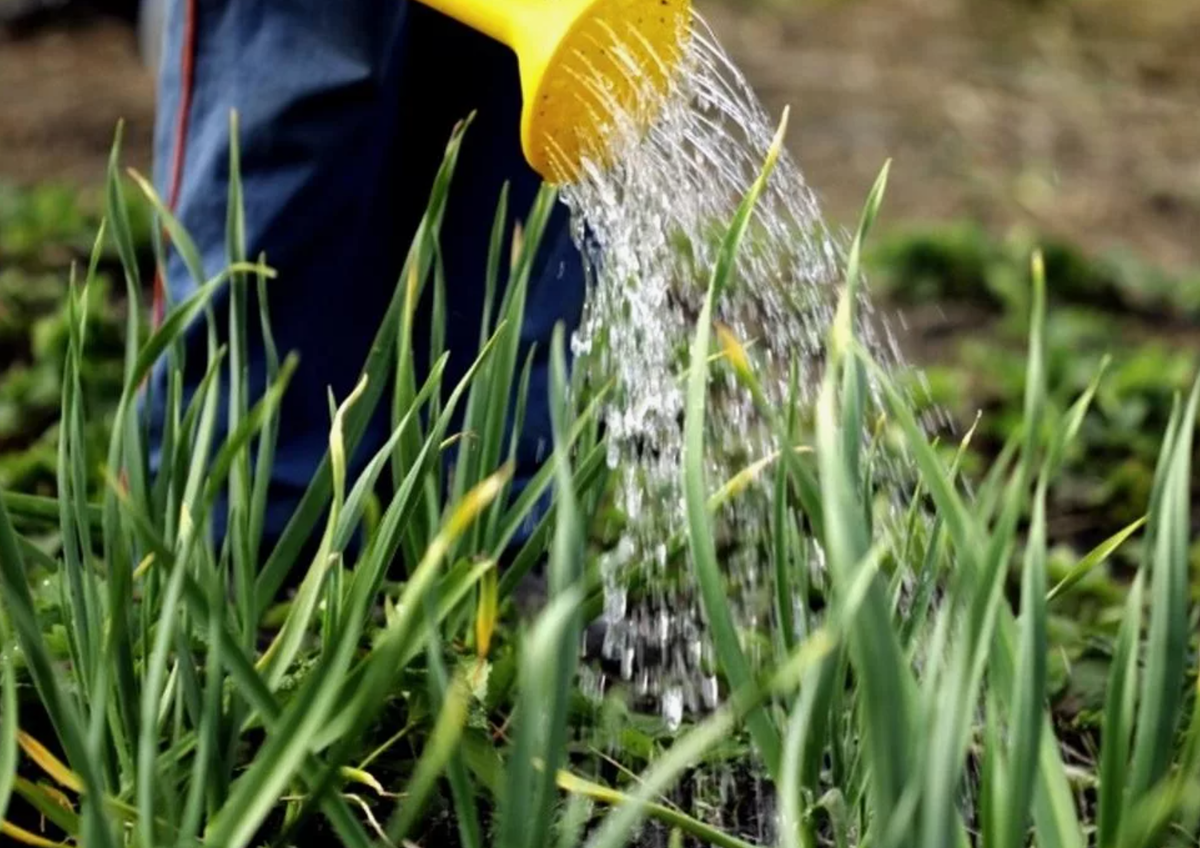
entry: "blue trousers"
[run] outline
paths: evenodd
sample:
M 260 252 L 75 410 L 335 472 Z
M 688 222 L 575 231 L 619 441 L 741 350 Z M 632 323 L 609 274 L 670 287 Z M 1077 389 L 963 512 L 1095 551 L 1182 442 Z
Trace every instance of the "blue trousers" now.
M 441 234 L 448 298 L 446 345 L 451 354 L 444 385 L 452 388 L 476 356 L 490 231 L 502 184 L 511 182 L 510 220 L 525 216 L 541 181 L 523 160 L 519 143 L 520 97 L 516 59 L 509 50 L 410 0 L 193 0 L 194 72 L 186 139 L 177 138 L 177 119 L 184 86 L 182 63 L 188 0 L 169 0 L 160 73 L 155 178 L 164 198 L 169 194 L 175 148 L 182 140 L 186 149 L 176 213 L 201 250 L 207 275 L 224 268 L 230 111 L 239 111 L 248 257 L 264 254 L 280 276 L 270 284 L 271 323 L 281 353 L 298 351 L 300 366 L 283 401 L 265 544 L 282 530 L 327 449 L 329 424 L 327 389 L 343 400 L 355 385 L 426 203 L 433 178 L 454 124 L 475 110 L 478 118 L 466 135 Z M 565 208 L 553 216 L 531 280 L 522 338 L 524 346 L 537 345 L 526 419 L 519 445 L 517 487 L 549 452 L 548 351 L 552 328 L 561 320 L 571 329 L 579 320 L 584 293 L 582 262 L 571 240 Z M 203 376 L 206 348 L 203 320 L 189 331 L 186 386 L 193 390 Z M 176 302 L 196 289 L 179 256 L 172 252 L 164 275 L 169 297 Z M 264 352 L 256 318 L 251 320 L 250 397 L 260 397 L 265 381 Z M 388 436 L 388 417 L 382 409 L 352 461 L 353 475 Z M 161 433 L 165 364 L 159 363 L 148 409 L 152 452 Z M 416 350 L 428 351 L 429 318 L 426 311 L 417 318 Z M 227 298 L 216 301 L 221 332 L 227 327 Z M 216 533 L 223 533 L 223 509 L 216 510 Z

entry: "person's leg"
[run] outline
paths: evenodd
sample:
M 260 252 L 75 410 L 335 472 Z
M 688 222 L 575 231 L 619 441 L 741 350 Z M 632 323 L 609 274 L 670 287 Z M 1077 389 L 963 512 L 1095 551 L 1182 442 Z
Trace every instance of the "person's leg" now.
M 543 182 L 524 160 L 519 133 L 521 98 L 516 57 L 509 49 L 425 7 L 414 4 L 411 13 L 412 42 L 405 58 L 411 78 L 424 83 L 404 87 L 401 125 L 430 129 L 424 134 L 403 133 L 399 142 L 406 158 L 427 163 L 401 176 L 418 178 L 430 163 L 440 160 L 444 142 L 456 122 L 473 113 L 474 122 L 467 132 L 448 202 L 441 242 L 448 286 L 447 345 L 451 352 L 446 381 L 452 387 L 476 357 L 493 215 L 504 183 L 510 183 L 508 239 L 516 221 L 526 217 Z M 585 291 L 582 261 L 572 240 L 567 209 L 559 203 L 548 225 L 529 285 L 518 367 L 531 347 L 535 349 L 524 426 L 518 446 L 518 467 L 515 485 L 518 489 L 550 454 L 549 381 L 550 344 L 555 323 L 564 322 L 569 333 L 578 325 Z M 405 184 L 404 192 L 425 192 L 421 185 Z M 507 267 L 507 242 L 502 259 Z
M 282 529 L 325 451 L 329 426 L 326 387 L 343 399 L 353 386 L 394 287 L 453 123 L 477 107 L 480 113 L 464 147 L 442 234 L 450 306 L 447 342 L 455 354 L 446 382 L 451 386 L 475 355 L 488 240 L 495 204 L 504 179 L 513 180 L 513 216 L 524 216 L 540 182 L 522 160 L 518 144 L 519 96 L 515 60 L 506 50 L 410 2 L 297 0 L 175 0 L 169 10 L 160 86 L 156 181 L 165 198 L 175 195 L 177 214 L 198 243 L 209 275 L 224 267 L 229 110 L 239 110 L 248 255 L 264 252 L 280 278 L 270 285 L 272 325 L 281 351 L 298 350 L 302 362 L 283 403 L 266 544 Z M 548 439 L 545 354 L 554 322 L 561 318 L 573 327 L 582 301 L 582 270 L 561 210 L 549 232 L 531 288 L 523 336 L 540 349 L 520 456 L 526 474 Z M 188 334 L 188 389 L 202 378 L 206 339 L 201 323 Z M 166 274 L 167 288 L 175 301 L 195 290 L 178 255 L 171 254 Z M 257 397 L 264 385 L 263 345 L 252 320 L 250 392 Z M 380 416 L 358 452 L 352 473 L 386 436 L 387 416 Z M 152 441 L 161 430 L 163 372 L 160 365 L 150 408 Z M 185 133 L 179 134 L 188 42 L 195 48 Z M 227 326 L 227 301 L 217 299 L 218 326 Z M 182 141 L 181 181 L 173 185 Z
M 407 37 L 407 4 L 352 0 L 329 3 L 322 0 L 177 0 L 170 5 L 160 82 L 155 181 L 199 246 L 207 274 L 215 274 L 227 263 L 225 243 L 230 112 L 238 111 L 248 256 L 263 252 L 280 277 L 270 284 L 272 327 L 281 352 L 298 351 L 301 362 L 284 400 L 267 522 L 269 536 L 281 531 L 326 449 L 329 425 L 327 387 L 341 400 L 351 391 L 394 287 L 403 255 L 396 242 L 406 236 L 399 222 L 411 219 L 412 200 L 389 190 L 404 164 L 393 155 L 402 77 L 398 63 Z M 202 321 L 189 331 L 186 388 L 192 390 L 203 376 L 206 342 Z M 256 318 L 250 321 L 250 394 L 257 398 L 265 386 L 265 358 Z M 169 297 L 176 302 L 196 289 L 177 252 L 171 251 L 165 277 Z M 163 372 L 160 364 L 150 410 L 152 438 L 161 425 Z M 226 295 L 216 299 L 218 325 L 224 335 L 229 320 Z M 377 447 L 382 439 L 377 428 L 366 437 L 366 449 Z M 224 516 L 217 510 L 218 533 Z M 192 78 L 187 79 L 189 50 Z

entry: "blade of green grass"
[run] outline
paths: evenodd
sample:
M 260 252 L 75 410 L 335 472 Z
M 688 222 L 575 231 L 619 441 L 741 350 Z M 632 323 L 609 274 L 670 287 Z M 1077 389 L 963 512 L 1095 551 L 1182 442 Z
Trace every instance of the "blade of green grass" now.
M 252 838 L 293 777 L 304 765 L 319 731 L 332 716 L 358 645 L 369 599 L 373 596 L 373 574 L 355 573 L 350 592 L 354 597 L 334 650 L 322 657 L 279 717 L 278 723 L 249 769 L 236 781 L 227 802 L 210 821 L 208 836 L 213 844 L 243 848 Z M 393 620 L 377 639 L 364 677 L 357 686 L 352 719 L 347 739 L 357 740 L 383 704 L 390 684 L 403 669 L 401 660 L 411 643 L 419 638 L 425 620 L 420 611 L 450 545 L 468 529 L 501 490 L 505 476 L 511 473 L 507 468 L 478 485 L 451 512 L 400 595 Z M 326 797 L 331 774 L 339 773 L 340 757 L 332 759 L 313 791 L 318 799 Z M 453 414 L 453 396 L 442 416 Z
M 882 585 L 875 585 L 867 595 L 867 611 L 849 638 L 849 647 L 862 690 L 861 705 L 865 748 L 871 764 L 874 806 L 884 822 L 893 814 L 909 775 L 908 745 L 912 730 L 909 703 L 912 688 L 898 640 L 891 624 L 887 600 Z M 826 380 L 817 405 L 817 449 L 822 496 L 826 512 L 824 547 L 834 585 L 841 593 L 856 577 L 855 566 L 865 556 L 869 543 L 862 507 L 854 493 L 856 475 L 852 474 L 834 407 L 837 403 L 833 376 Z
M 483 840 L 476 804 L 477 792 L 471 780 L 460 742 L 455 747 L 445 766 L 447 780 L 450 786 L 462 848 L 482 848 Z M 451 680 L 441 653 L 443 646 L 430 640 L 427 646 L 431 699 L 433 705 L 439 714 L 439 723 L 449 700 L 457 696 L 455 687 L 464 686 L 467 681 L 462 678 Z M 436 597 L 442 609 L 453 609 L 455 602 L 445 597 L 439 584 L 428 597 L 430 602 Z M 432 603 L 427 603 L 428 627 L 430 632 L 437 632 L 439 618 L 431 607 Z M 485 568 L 480 574 L 495 575 L 494 568 Z M 449 574 L 443 583 L 449 582 Z
M 1111 357 L 1106 355 L 1089 385 L 1068 411 L 1064 423 L 1056 429 L 1047 453 L 1044 475 L 1047 479 L 1053 479 L 1060 471 L 1067 447 L 1078 435 L 1103 378 L 1111 362 Z
M 67 488 L 60 488 L 61 496 L 70 498 L 70 516 L 64 515 L 59 527 L 65 538 L 68 524 L 78 549 L 77 563 L 84 569 L 78 576 L 80 584 L 72 588 L 81 590 L 82 607 L 78 618 L 72 618 L 71 628 L 78 631 L 77 642 L 86 644 L 88 659 L 83 667 L 92 678 L 98 674 L 98 647 L 102 641 L 100 602 L 94 577 L 95 567 L 93 552 L 95 538 L 87 522 L 88 473 L 92 465 L 85 433 L 85 418 L 84 395 L 81 377 L 82 363 L 86 357 L 86 332 L 88 320 L 88 291 L 94 283 L 101 245 L 102 231 L 94 244 L 82 298 L 71 300 L 78 305 L 73 311 L 78 322 L 72 322 L 69 358 L 73 361 L 70 366 L 71 400 L 68 416 L 65 409 L 62 426 L 66 430 L 62 438 L 68 445 L 68 467 L 64 476 Z M 80 689 L 87 701 L 87 683 Z
M 152 183 L 134 169 L 129 169 L 127 173 L 152 207 L 168 236 L 172 247 L 178 252 L 185 266 L 196 285 L 202 285 L 206 277 L 201 254 L 192 238 L 170 209 L 159 196 Z
M 321 516 L 329 497 L 331 482 L 329 459 L 326 455 L 268 559 L 260 571 L 256 584 L 256 621 L 270 605 Z M 368 378 L 369 386 L 351 419 L 346 422 L 346 449 L 348 454 L 354 454 L 387 386 L 386 372 L 390 369 L 405 295 L 403 285 L 398 287 L 384 315 L 362 372 Z M 444 214 L 449 187 L 469 119 L 457 127 L 446 149 L 446 153 L 431 190 L 428 204 L 400 278 L 406 280 L 416 264 L 418 276 L 425 273 L 431 260 L 429 252 L 420 249 L 427 238 L 436 238 Z
M 1069 591 L 1097 567 L 1104 562 L 1134 534 L 1146 524 L 1147 517 L 1143 516 L 1108 538 L 1091 550 L 1072 567 L 1069 571 L 1050 591 L 1047 596 L 1047 601 L 1051 602 Z
M 578 606 L 583 594 L 584 554 L 584 533 L 578 496 L 574 488 L 567 431 L 574 422 L 574 413 L 567 395 L 567 373 L 564 326 L 560 321 L 553 329 L 550 354 L 550 416 L 554 451 L 556 511 L 555 533 L 549 559 L 549 588 L 551 597 L 558 598 L 570 593 L 573 600 L 564 624 L 554 674 L 545 684 L 553 699 L 545 745 L 540 757 L 542 765 L 541 784 L 535 821 L 544 828 L 545 836 L 538 829 L 538 845 L 548 845 L 552 827 L 556 774 L 565 761 L 568 739 L 568 716 L 571 693 L 576 676 L 583 623 Z
M 909 407 L 884 371 L 867 356 L 865 362 L 884 398 L 891 416 L 899 425 L 926 487 L 934 501 L 958 556 L 959 569 L 982 573 L 980 553 L 985 545 L 983 535 L 961 497 L 950 484 L 950 479 Z M 1035 799 L 1035 820 L 1039 841 L 1047 848 L 1083 848 L 1084 841 L 1062 760 L 1048 716 L 1044 716 L 1039 758 L 1039 776 L 1041 788 Z M 1015 641 L 1015 626 L 1010 610 L 1001 605 L 996 647 L 991 656 L 994 685 L 1004 698 L 1011 689 L 1014 673 Z
M 197 727 L 198 743 L 189 782 L 189 789 L 180 821 L 178 847 L 182 848 L 192 843 L 199 831 L 206 808 L 217 807 L 223 799 L 216 794 L 212 781 L 219 765 L 214 761 L 220 748 L 220 738 L 224 677 L 220 635 L 222 622 L 215 618 L 208 623 L 208 639 L 205 657 L 205 696 L 203 712 Z M 215 607 L 223 603 L 225 599 L 221 581 L 211 580 L 209 587 L 209 605 Z
M 647 816 L 676 829 L 679 839 L 672 839 L 672 845 L 683 845 L 682 839 L 685 834 L 702 843 L 720 848 L 757 848 L 753 844 L 710 826 L 673 808 L 660 804 L 646 802 L 641 806 Z M 595 782 L 587 780 L 565 771 L 559 771 L 557 778 L 558 787 L 577 798 L 586 798 L 599 803 L 611 806 L 619 806 L 636 802 L 627 794 Z M 568 844 L 578 844 L 578 838 Z
M 885 165 L 868 200 L 847 268 L 847 285 L 839 303 L 838 314 L 830 334 L 828 366 L 816 407 L 817 454 L 822 500 L 825 511 L 824 546 L 835 589 L 841 595 L 853 584 L 870 547 L 870 534 L 859 484 L 859 458 L 863 433 L 863 369 L 857 359 L 848 355 L 854 338 L 854 317 L 859 281 L 857 258 L 882 201 L 888 170 Z M 867 590 L 865 611 L 849 634 L 849 649 L 860 685 L 864 747 L 869 764 L 875 813 L 885 823 L 894 815 L 909 776 L 909 742 L 912 732 L 911 701 L 915 691 L 897 635 L 891 624 L 889 603 L 882 584 L 875 584 Z M 843 386 L 839 410 L 838 378 Z
M 524 429 L 530 382 L 537 349 L 536 344 L 531 344 L 521 371 L 516 391 L 513 397 L 515 403 L 510 424 L 510 438 L 506 461 L 512 463 L 517 463 L 520 439 Z M 496 538 L 501 526 L 501 520 L 507 516 L 498 508 L 492 510 L 482 536 L 482 547 L 489 549 L 496 545 Z M 508 492 L 506 492 L 502 502 L 507 502 Z
M 0 497 L 0 502 L 13 518 L 29 524 L 57 526 L 60 519 L 61 506 L 58 498 L 5 491 Z M 86 526 L 89 530 L 101 528 L 102 514 L 100 508 L 90 504 L 86 510 Z
M 0 820 L 6 815 L 13 788 L 17 763 L 17 734 L 19 722 L 14 651 L 6 612 L 0 606 L 0 662 L 4 666 L 0 671 Z
M 500 314 L 505 328 L 483 384 L 491 393 L 484 407 L 484 419 L 479 437 L 479 472 L 486 473 L 500 464 L 503 451 L 503 440 L 514 398 L 513 390 L 519 362 L 524 314 L 529 282 L 550 216 L 557 201 L 557 191 L 544 185 L 536 197 L 529 213 L 525 227 L 519 231 L 516 261 L 501 301 Z M 477 526 L 472 538 L 472 543 L 476 550 L 481 546 L 483 533 L 498 517 L 504 508 L 504 499 L 498 499 L 491 509 L 496 515 Z
M 982 737 L 982 744 L 981 783 L 979 791 L 979 814 L 983 848 L 996 848 L 1003 844 L 1004 833 L 1008 826 L 1006 817 L 1008 808 L 1006 794 L 1008 783 L 1005 778 L 1008 766 L 1005 760 L 999 718 L 995 698 L 988 696 L 985 703 L 986 714 Z
M 1046 848 L 1084 848 L 1086 842 L 1072 792 L 1051 718 L 1047 712 L 1043 711 L 1038 757 L 1039 770 L 1038 789 L 1033 800 L 1033 812 L 1037 844 Z M 995 678 L 995 689 L 1002 693 L 1013 686 L 1012 659 L 1016 654 L 1014 628 L 1010 609 L 1002 607 L 992 671 Z M 1001 702 L 1002 709 L 1011 709 L 1011 705 Z
M 86 456 L 79 456 L 82 446 L 78 437 L 77 414 L 80 397 L 77 373 L 79 362 L 80 328 L 82 320 L 76 316 L 78 298 L 73 278 L 68 293 L 68 306 L 70 333 L 62 386 L 60 436 L 58 440 L 56 477 L 59 496 L 59 532 L 61 539 L 61 552 L 66 579 L 66 607 L 70 612 L 67 630 L 72 660 L 82 671 L 85 679 L 80 687 L 81 706 L 89 697 L 87 678 L 93 676 L 96 665 L 96 637 L 92 622 L 98 611 L 91 607 L 85 585 L 89 549 L 87 528 L 78 526 L 76 505 L 79 500 L 86 499 L 86 491 L 81 497 L 76 490 L 79 480 L 78 470 L 87 463 Z
M 1146 663 L 1140 698 L 1140 708 L 1128 789 L 1131 800 L 1140 798 L 1167 773 L 1172 758 L 1183 693 L 1180 683 L 1184 676 L 1188 641 L 1188 604 L 1191 458 L 1197 405 L 1200 400 L 1200 384 L 1198 380 L 1182 413 L 1174 442 L 1163 448 L 1171 453 L 1159 503 L 1151 509 L 1150 522 L 1154 539 L 1150 572 L 1150 614 L 1146 650 Z
M 704 425 L 714 304 L 731 277 L 738 248 L 748 227 L 755 203 L 765 187 L 781 149 L 787 119 L 786 112 L 760 174 L 741 203 L 727 232 L 716 263 L 706 299 L 698 320 L 691 351 L 686 397 L 684 432 L 683 471 L 689 545 L 693 569 L 721 669 L 733 689 L 743 689 L 752 682 L 750 665 L 742 650 L 729 608 L 707 508 L 708 492 L 704 467 Z M 749 726 L 757 748 L 772 775 L 778 774 L 781 742 L 778 729 L 766 711 L 756 709 L 749 718 Z
M 161 779 L 157 763 L 160 731 L 158 723 L 167 671 L 168 653 L 181 624 L 178 618 L 186 571 L 190 566 L 195 545 L 202 540 L 207 523 L 201 512 L 202 487 L 209 473 L 209 458 L 217 424 L 216 419 L 220 404 L 220 381 L 218 377 L 212 380 L 204 394 L 195 447 L 184 490 L 184 504 L 180 522 L 180 536 L 176 544 L 176 560 L 169 576 L 158 614 L 153 644 L 146 664 L 142 683 L 137 752 L 136 795 L 139 814 L 138 829 L 140 839 L 146 845 L 157 844 L 155 813 L 162 803 L 172 804 L 169 793 L 172 787 Z M 222 351 L 210 351 L 210 374 L 215 372 L 223 358 Z
M 827 657 L 806 675 L 791 713 L 785 734 L 779 789 L 780 840 L 782 848 L 817 848 L 816 836 L 809 818 L 806 800 L 817 790 L 812 774 L 805 774 L 805 764 L 813 760 L 813 746 L 823 749 L 822 733 L 812 731 L 828 723 L 822 713 L 828 710 L 827 694 L 823 679 L 828 676 L 826 668 L 836 668 L 836 658 Z
M 586 844 L 586 848 L 621 848 L 627 844 L 631 834 L 642 822 L 647 812 L 646 805 L 663 794 L 683 772 L 702 759 L 707 751 L 727 738 L 741 720 L 774 694 L 791 690 L 813 665 L 821 661 L 833 649 L 834 640 L 827 630 L 814 631 L 764 685 L 752 684 L 744 689 L 736 691 L 720 709 L 681 737 L 642 774 L 636 792 L 629 793 L 627 801 L 609 813 Z
M 344 422 L 351 409 L 367 389 L 368 380 L 364 376 L 334 413 L 329 438 L 329 452 L 333 482 L 333 498 L 327 521 L 327 528 L 312 562 L 302 581 L 279 632 L 258 663 L 272 689 L 277 688 L 290 668 L 308 635 L 322 597 L 322 589 L 340 551 L 333 549 L 333 537 L 341 516 L 344 499 L 347 460 L 344 439 Z
M 463 416 L 463 429 L 467 437 L 460 447 L 457 455 L 454 478 L 453 497 L 455 501 L 461 498 L 471 483 L 479 478 L 479 447 L 477 442 L 484 429 L 488 386 L 482 379 L 471 386 Z M 509 185 L 506 181 L 501 190 L 493 220 L 486 266 L 484 298 L 482 307 L 478 348 L 482 349 L 491 335 L 495 309 L 495 297 L 497 289 L 505 234 L 508 228 L 507 217 L 509 197 Z
M 1139 571 L 1128 594 L 1112 659 L 1104 710 L 1100 753 L 1098 798 L 1097 845 L 1101 848 L 1115 848 L 1124 812 L 1124 799 L 1130 750 L 1135 718 L 1138 676 L 1138 645 L 1141 629 L 1145 590 L 1144 571 Z
M 127 385 L 134 381 L 130 370 L 139 344 L 139 295 L 142 290 L 139 265 L 130 228 L 128 208 L 119 173 L 119 165 L 124 127 L 124 121 L 119 121 L 108 164 L 106 184 L 106 219 L 109 223 L 109 230 L 116 246 L 126 281 L 126 295 L 128 299 L 126 339 L 126 366 L 125 381 Z
M 392 822 L 388 827 L 388 837 L 395 845 L 404 842 L 418 822 L 420 814 L 439 777 L 443 773 L 458 747 L 468 714 L 469 691 L 463 681 L 457 680 L 451 684 L 431 734 L 424 745 L 418 762 L 406 787 L 405 796 Z
M 781 461 L 776 467 L 773 493 L 772 536 L 772 554 L 774 570 L 777 631 L 783 655 L 789 653 L 794 649 L 799 636 L 794 611 L 796 595 L 793 587 L 792 570 L 795 566 L 788 530 L 793 517 L 788 509 L 787 468 Z M 795 439 L 797 399 L 797 368 L 793 365 L 790 376 L 787 427 L 790 442 Z
M 520 670 L 524 686 L 520 696 L 517 740 L 509 771 L 510 794 L 505 798 L 500 844 L 514 848 L 540 848 L 550 843 L 556 790 L 554 781 L 565 756 L 569 699 L 576 671 L 581 630 L 580 603 L 583 596 L 583 537 L 570 465 L 567 429 L 573 418 L 566 396 L 565 332 L 561 323 L 555 326 L 551 348 L 550 409 L 554 451 L 556 506 L 555 531 L 549 566 L 551 605 L 527 638 L 522 654 L 529 667 Z
M 1034 253 L 1031 263 L 1033 292 L 1030 321 L 1029 348 L 1022 423 L 1025 428 L 1025 443 L 1022 454 L 1022 489 L 1027 489 L 1033 477 L 1037 450 L 1039 444 L 1047 394 L 1046 357 L 1046 285 L 1044 260 L 1040 251 Z
M 51 794 L 44 786 L 17 775 L 13 779 L 15 793 L 38 812 L 38 814 L 70 836 L 78 836 L 82 829 L 80 817 L 73 809 L 64 806 L 60 798 Z
M 490 549 L 491 555 L 498 559 L 524 525 L 533 509 L 550 488 L 554 480 L 555 466 L 551 461 L 542 465 L 526 483 L 521 492 L 505 514 Z M 568 439 L 571 449 L 575 450 L 587 431 L 589 425 L 596 420 L 608 394 L 609 387 L 605 387 L 596 394 L 571 426 Z M 594 446 L 586 452 L 576 473 L 575 490 L 581 493 L 599 472 L 593 466 L 597 452 Z M 524 573 L 509 577 L 516 570 L 511 567 L 505 573 L 501 587 L 501 597 L 506 597 Z M 552 508 L 539 522 L 539 528 L 552 526 Z
M 1002 848 L 1021 848 L 1025 844 L 1029 809 L 1036 787 L 1037 759 L 1046 691 L 1047 658 L 1046 567 L 1046 489 L 1044 481 L 1037 487 L 1026 554 L 1022 588 L 1017 671 L 1012 699 L 1013 709 L 1010 721 L 1010 756 L 1005 780 Z
M 425 281 L 420 260 L 412 263 L 404 284 L 404 302 L 395 351 L 394 389 L 392 395 L 391 424 L 393 430 L 400 430 L 400 436 L 394 446 L 391 465 L 393 479 L 403 479 L 406 469 L 412 467 L 425 439 L 420 421 L 406 415 L 412 408 L 416 392 L 416 367 L 414 359 L 414 321 Z M 405 524 L 405 558 L 409 566 L 416 562 L 436 527 L 436 516 L 430 512 L 430 505 L 426 502 L 423 477 L 420 488 L 420 496 L 426 508 Z M 423 252 L 433 255 L 432 245 L 428 243 L 421 248 Z M 400 428 L 401 420 L 407 421 L 407 426 Z
M 440 391 L 449 354 L 443 354 L 431 367 L 425 383 L 415 397 L 412 407 L 388 441 L 367 464 L 347 496 L 334 532 L 332 548 L 336 551 L 344 551 L 350 543 L 364 512 L 367 503 L 400 435 L 406 426 L 409 417 L 418 414 L 428 401 Z
M 270 471 L 274 464 L 275 452 L 279 428 L 278 415 L 273 415 L 263 424 L 257 445 L 249 520 L 248 543 L 251 560 L 257 565 L 260 561 L 260 551 L 271 479 Z M 257 276 L 257 293 L 261 333 L 266 362 L 266 382 L 271 385 L 276 381 L 280 366 L 280 359 L 270 324 L 269 315 L 270 311 L 267 287 L 267 277 L 260 272 Z M 260 255 L 259 264 L 265 268 L 265 257 Z M 252 617 L 252 621 L 257 624 L 257 617 Z
M 531 848 L 547 844 L 551 833 L 547 811 L 549 799 L 540 797 L 545 788 L 543 756 L 549 745 L 558 663 L 570 621 L 578 615 L 579 593 L 573 589 L 553 596 L 522 641 L 517 708 L 518 720 L 514 745 L 508 757 L 507 777 L 501 803 L 497 845 L 501 848 Z
M 552 505 L 541 518 L 501 576 L 499 594 L 501 600 L 510 597 L 522 580 L 544 554 L 555 526 L 556 506 Z M 526 486 L 513 508 L 493 549 L 493 558 L 499 559 L 496 551 L 504 552 L 526 519 L 537 499 L 526 497 L 534 486 L 540 487 L 543 472 L 554 468 L 550 465 L 545 465 Z M 581 494 L 592 492 L 601 487 L 607 469 L 605 444 L 595 444 L 579 464 L 573 479 L 575 490 Z M 525 514 L 518 512 L 517 507 L 526 505 Z
M 231 545 L 235 595 L 245 646 L 252 647 L 256 628 L 254 597 L 254 584 L 257 566 L 251 546 L 249 521 L 252 509 L 251 459 L 248 445 L 234 460 L 230 470 L 226 529 Z M 229 343 L 229 387 L 226 399 L 228 432 L 235 431 L 249 411 L 249 345 L 247 332 L 248 320 L 248 279 L 245 273 L 234 273 L 229 281 L 228 335 Z M 240 164 L 240 132 L 237 110 L 229 115 L 229 172 L 226 223 L 226 261 L 233 266 L 246 261 L 246 227 Z
M 0 587 L 7 611 L 28 669 L 47 713 L 72 767 L 80 775 L 84 787 L 92 798 L 102 797 L 104 786 L 98 768 L 99 764 L 88 758 L 82 718 L 64 690 L 60 674 L 46 644 L 37 618 L 35 605 L 27 582 L 24 564 L 7 511 L 0 505 Z M 104 817 L 100 803 L 87 801 L 83 813 L 92 819 L 98 848 L 115 848 L 116 843 Z

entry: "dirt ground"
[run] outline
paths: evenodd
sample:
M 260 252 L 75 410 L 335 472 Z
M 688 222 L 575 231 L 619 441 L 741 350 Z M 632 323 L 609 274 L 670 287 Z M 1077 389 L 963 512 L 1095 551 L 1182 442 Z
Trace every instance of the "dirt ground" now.
M 773 111 L 790 102 L 793 112 L 792 147 L 835 218 L 853 220 L 879 167 L 888 156 L 895 160 L 885 211 L 892 222 L 967 216 L 998 229 L 1022 223 L 1067 236 L 1095 251 L 1128 245 L 1168 268 L 1200 263 L 1200 49 L 1200 3 L 1106 0 L 1027 3 L 1045 9 L 1023 12 L 1019 0 L 876 0 L 872 2 L 826 2 L 786 15 L 712 10 L 709 15 L 718 34 Z
M 24 38 L 7 40 L 0 33 L 0 179 L 25 185 L 48 180 L 89 186 L 102 180 L 117 121 L 125 119 L 125 164 L 144 170 L 149 166 L 153 126 L 154 84 L 138 59 L 135 33 L 117 24 L 99 23 L 36 33 Z
M 794 109 L 789 143 L 834 220 L 851 223 L 883 160 L 895 159 L 885 225 L 965 216 L 983 221 L 998 232 L 1022 223 L 1072 238 L 1093 252 L 1128 247 L 1167 269 L 1200 266 L 1200 49 L 1200 4 L 1190 0 L 1040 0 L 825 0 L 781 7 L 725 2 L 702 5 L 715 30 L 775 114 L 787 103 Z M 138 61 L 133 33 L 117 25 L 99 24 L 0 41 L 0 180 L 28 183 L 47 179 L 91 184 L 101 179 L 116 120 L 127 120 L 127 164 L 147 168 L 153 116 L 153 85 Z

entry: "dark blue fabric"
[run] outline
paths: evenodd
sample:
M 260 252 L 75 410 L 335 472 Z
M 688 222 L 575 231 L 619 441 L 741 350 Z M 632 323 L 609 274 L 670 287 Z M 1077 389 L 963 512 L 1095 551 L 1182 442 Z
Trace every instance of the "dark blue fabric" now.
M 541 182 L 522 157 L 519 144 L 520 96 L 516 60 L 509 50 L 416 3 L 395 0 L 198 0 L 194 92 L 178 215 L 202 251 L 207 275 L 224 268 L 230 110 L 240 114 L 248 256 L 263 252 L 280 277 L 270 287 L 272 326 L 281 352 L 299 351 L 301 364 L 283 403 L 267 530 L 267 545 L 286 523 L 326 449 L 329 424 L 327 386 L 341 400 L 352 390 L 392 292 L 453 126 L 474 109 L 479 114 L 464 143 L 441 236 L 448 286 L 447 346 L 452 354 L 445 385 L 452 387 L 476 355 L 488 241 L 501 185 L 511 180 L 510 218 L 525 216 Z M 560 207 L 552 220 L 530 288 L 522 341 L 538 345 L 526 423 L 521 439 L 518 486 L 544 456 L 549 440 L 546 355 L 553 325 L 561 319 L 573 328 L 581 312 L 584 288 L 581 261 L 570 240 L 566 212 Z M 184 27 L 184 2 L 172 0 L 168 13 L 156 137 L 156 183 L 166 196 L 181 86 L 179 59 Z M 193 389 L 203 376 L 206 345 L 202 321 L 189 332 L 187 387 Z M 166 279 L 170 298 L 178 301 L 196 289 L 177 254 L 170 256 Z M 256 319 L 251 325 L 251 397 L 262 394 L 265 366 Z M 164 366 L 159 363 L 148 409 L 153 448 L 161 430 Z M 387 438 L 387 415 L 379 416 L 354 459 L 354 472 Z M 418 317 L 417 350 L 428 351 L 428 317 Z M 226 298 L 221 297 L 217 315 L 223 333 L 228 323 Z

